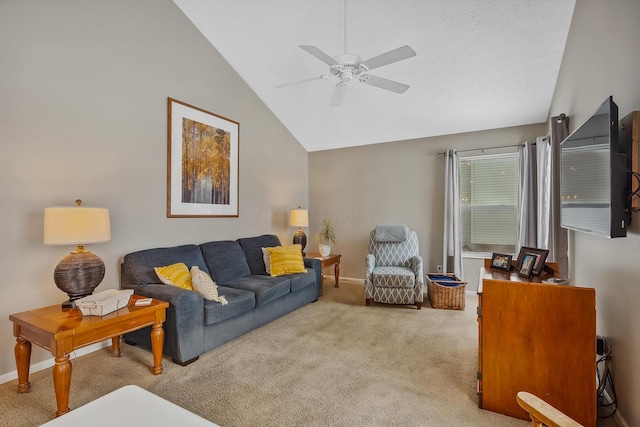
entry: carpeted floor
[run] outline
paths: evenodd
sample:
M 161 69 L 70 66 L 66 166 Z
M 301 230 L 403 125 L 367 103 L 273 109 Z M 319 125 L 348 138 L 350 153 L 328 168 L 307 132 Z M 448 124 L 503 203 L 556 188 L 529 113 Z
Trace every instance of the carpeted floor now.
M 362 284 L 344 282 L 337 289 L 325 282 L 325 294 L 319 300 L 202 356 L 198 361 L 184 368 L 164 359 L 164 373 L 156 377 L 150 373 L 151 354 L 143 349 L 122 344 L 122 358 L 111 358 L 108 348 L 73 360 L 70 408 L 76 408 L 124 385 L 136 384 L 224 427 L 239 426 L 502 426 L 526 427 L 529 423 L 478 408 L 476 390 L 477 349 L 476 296 L 469 293 L 465 310 L 434 310 L 427 304 L 419 311 L 411 307 L 377 305 L 365 308 Z M 18 396 L 15 381 L 0 385 L 0 426 L 35 426 L 52 419 L 56 410 L 51 369 L 31 374 L 32 392 Z

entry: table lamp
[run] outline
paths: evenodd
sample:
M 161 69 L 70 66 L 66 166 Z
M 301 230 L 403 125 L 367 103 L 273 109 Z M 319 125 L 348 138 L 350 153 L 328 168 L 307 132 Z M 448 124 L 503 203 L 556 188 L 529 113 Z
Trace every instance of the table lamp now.
M 88 207 L 81 206 L 82 200 L 76 200 L 76 207 L 49 207 L 44 209 L 44 245 L 77 245 L 74 251 L 63 258 L 56 267 L 54 273 L 54 280 L 58 288 L 69 295 L 69 300 L 62 304 L 63 309 L 75 307 L 75 300 L 91 294 L 104 278 L 105 270 L 104 262 L 97 256 L 85 248 L 85 244 L 104 242 L 111 240 L 109 210 L 104 208 Z
M 308 227 L 308 210 L 302 210 L 300 206 L 298 208 L 290 211 L 290 225 L 298 228 L 293 238 L 293 244 L 301 244 L 302 248 L 302 253 L 303 257 L 305 254 L 304 250 L 307 242 L 307 239 L 305 234 L 301 227 Z

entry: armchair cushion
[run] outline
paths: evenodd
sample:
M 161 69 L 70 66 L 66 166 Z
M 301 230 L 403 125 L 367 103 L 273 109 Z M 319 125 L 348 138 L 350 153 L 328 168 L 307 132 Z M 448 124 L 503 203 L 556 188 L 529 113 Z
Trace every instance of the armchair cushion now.
M 398 267 L 387 266 L 383 267 L 376 267 L 373 271 L 373 286 L 378 287 L 405 288 L 413 288 L 415 285 L 415 273 L 412 269 L 404 267 Z
M 375 241 L 378 242 L 397 242 L 395 243 L 403 242 L 406 240 L 409 233 L 409 228 L 405 225 L 394 226 L 388 225 L 377 225 L 375 231 Z

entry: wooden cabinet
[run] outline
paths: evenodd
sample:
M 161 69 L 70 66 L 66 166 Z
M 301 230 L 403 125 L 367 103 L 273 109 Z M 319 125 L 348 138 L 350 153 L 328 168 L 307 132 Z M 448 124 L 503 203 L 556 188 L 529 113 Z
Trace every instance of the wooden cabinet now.
M 596 425 L 596 357 L 595 340 L 596 336 L 595 289 L 545 283 L 538 277 L 526 279 L 515 274 L 482 268 L 478 292 L 478 333 L 479 341 L 478 364 L 478 383 L 479 403 L 481 408 L 523 419 L 529 420 L 528 414 L 517 404 L 516 395 L 518 391 L 526 391 L 536 395 L 587 427 Z

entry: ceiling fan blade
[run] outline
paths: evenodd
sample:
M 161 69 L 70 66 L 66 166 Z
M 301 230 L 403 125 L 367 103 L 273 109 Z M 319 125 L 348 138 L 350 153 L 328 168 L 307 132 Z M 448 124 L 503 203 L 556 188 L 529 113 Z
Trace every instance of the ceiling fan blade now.
M 379 77 L 371 75 L 361 75 L 359 79 L 360 82 L 374 86 L 397 93 L 401 94 L 405 92 L 410 86 L 402 83 Z
M 416 56 L 416 53 L 410 46 L 406 45 L 401 47 L 400 47 L 372 58 L 366 60 L 361 63 L 361 65 L 364 65 L 368 70 L 372 70 L 386 65 Z
M 300 49 L 301 48 L 322 61 L 331 66 L 335 65 L 339 66 L 341 64 L 321 50 L 315 46 L 311 45 L 299 45 Z
M 341 105 L 343 100 L 346 93 L 347 85 L 341 82 L 336 85 L 336 86 L 333 93 L 330 105 L 332 107 L 339 106 Z
M 300 80 L 283 83 L 277 84 L 275 86 L 276 88 L 280 88 L 288 86 L 293 85 L 319 80 L 328 79 L 335 77 L 335 76 L 322 75 L 320 76 L 314 77 Z

